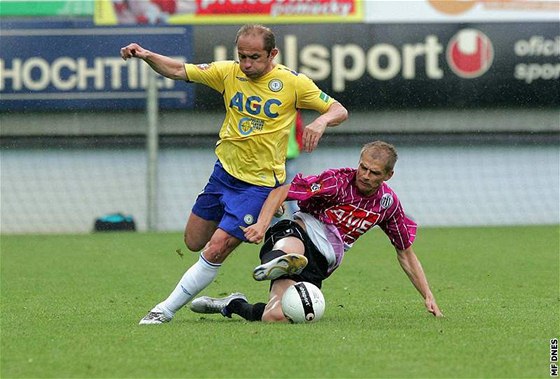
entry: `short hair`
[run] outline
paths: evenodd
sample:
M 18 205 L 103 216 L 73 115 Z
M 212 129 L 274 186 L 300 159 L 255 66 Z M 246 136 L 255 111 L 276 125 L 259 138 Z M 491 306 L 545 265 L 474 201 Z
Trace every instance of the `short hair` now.
M 276 47 L 275 36 L 271 29 L 262 25 L 258 24 L 246 24 L 239 29 L 236 36 L 235 42 L 236 46 L 240 36 L 251 35 L 259 35 L 263 37 L 264 47 L 265 51 L 270 54 L 272 50 Z
M 366 154 L 373 159 L 386 161 L 385 169 L 386 173 L 393 171 L 395 165 L 398 158 L 397 150 L 394 146 L 386 142 L 382 141 L 374 141 L 364 145 L 361 150 L 360 157 Z

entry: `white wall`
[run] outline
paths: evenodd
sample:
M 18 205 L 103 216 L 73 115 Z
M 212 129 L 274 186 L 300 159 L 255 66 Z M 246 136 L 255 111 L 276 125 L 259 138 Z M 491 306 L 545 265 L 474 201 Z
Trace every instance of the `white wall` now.
M 389 183 L 398 193 L 407 211 L 423 226 L 492 225 L 559 224 L 559 150 L 557 145 L 537 146 L 424 146 L 414 147 L 407 145 L 398 147 L 400 156 L 395 175 Z M 1 165 L 0 227 L 2 233 L 90 232 L 95 218 L 105 214 L 120 211 L 134 216 L 141 230 L 146 230 L 146 153 L 139 149 L 110 150 L 2 149 L 0 153 Z M 158 230 L 182 231 L 187 216 L 198 192 L 202 189 L 211 171 L 215 158 L 211 148 L 162 149 L 159 157 Z M 312 154 L 302 156 L 298 162 L 303 174 L 313 174 L 330 167 L 356 166 L 360 146 L 322 147 Z

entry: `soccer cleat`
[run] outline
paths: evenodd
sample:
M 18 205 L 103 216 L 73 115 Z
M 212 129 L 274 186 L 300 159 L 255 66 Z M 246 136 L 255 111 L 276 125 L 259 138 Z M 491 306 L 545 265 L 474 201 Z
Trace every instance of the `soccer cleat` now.
M 172 320 L 171 319 L 171 318 L 166 316 L 159 308 L 156 307 L 150 311 L 145 317 L 141 319 L 139 323 L 140 325 L 155 324 L 159 324 L 166 323 Z
M 234 300 L 240 300 L 248 302 L 246 297 L 241 293 L 233 293 L 227 297 L 221 298 L 213 298 L 206 296 L 199 297 L 193 300 L 190 305 L 190 309 L 194 312 L 199 313 L 209 314 L 216 313 L 221 313 L 223 316 L 231 318 L 231 312 L 227 310 L 227 306 Z
M 300 274 L 309 262 L 305 256 L 298 254 L 286 254 L 256 267 L 253 272 L 253 278 L 258 281 L 273 280 L 283 276 L 287 276 Z

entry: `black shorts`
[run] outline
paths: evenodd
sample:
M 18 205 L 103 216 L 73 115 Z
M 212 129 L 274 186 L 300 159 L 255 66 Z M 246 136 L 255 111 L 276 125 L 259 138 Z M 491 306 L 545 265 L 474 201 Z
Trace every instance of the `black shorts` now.
M 300 274 L 281 277 L 291 279 L 297 282 L 302 281 L 310 282 L 320 288 L 323 280 L 327 278 L 328 263 L 324 255 L 316 247 L 309 237 L 304 228 L 294 221 L 290 220 L 281 220 L 267 230 L 264 243 L 260 251 L 260 257 L 272 250 L 275 243 L 280 239 L 291 236 L 298 238 L 303 242 L 305 251 L 304 255 L 308 260 L 308 264 Z

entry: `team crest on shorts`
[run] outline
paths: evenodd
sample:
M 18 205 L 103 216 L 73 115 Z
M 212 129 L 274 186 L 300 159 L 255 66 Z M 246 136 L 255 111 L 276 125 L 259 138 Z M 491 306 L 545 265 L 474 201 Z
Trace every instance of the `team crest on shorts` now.
M 246 214 L 244 217 L 244 222 L 248 225 L 250 225 L 254 223 L 254 219 L 253 215 L 249 214 Z
M 388 194 L 384 194 L 381 199 L 380 204 L 383 209 L 387 209 L 389 207 L 393 204 L 393 198 L 391 194 L 387 193 Z
M 268 87 L 271 91 L 275 92 L 279 92 L 283 87 L 283 82 L 277 79 L 274 79 L 269 82 Z

